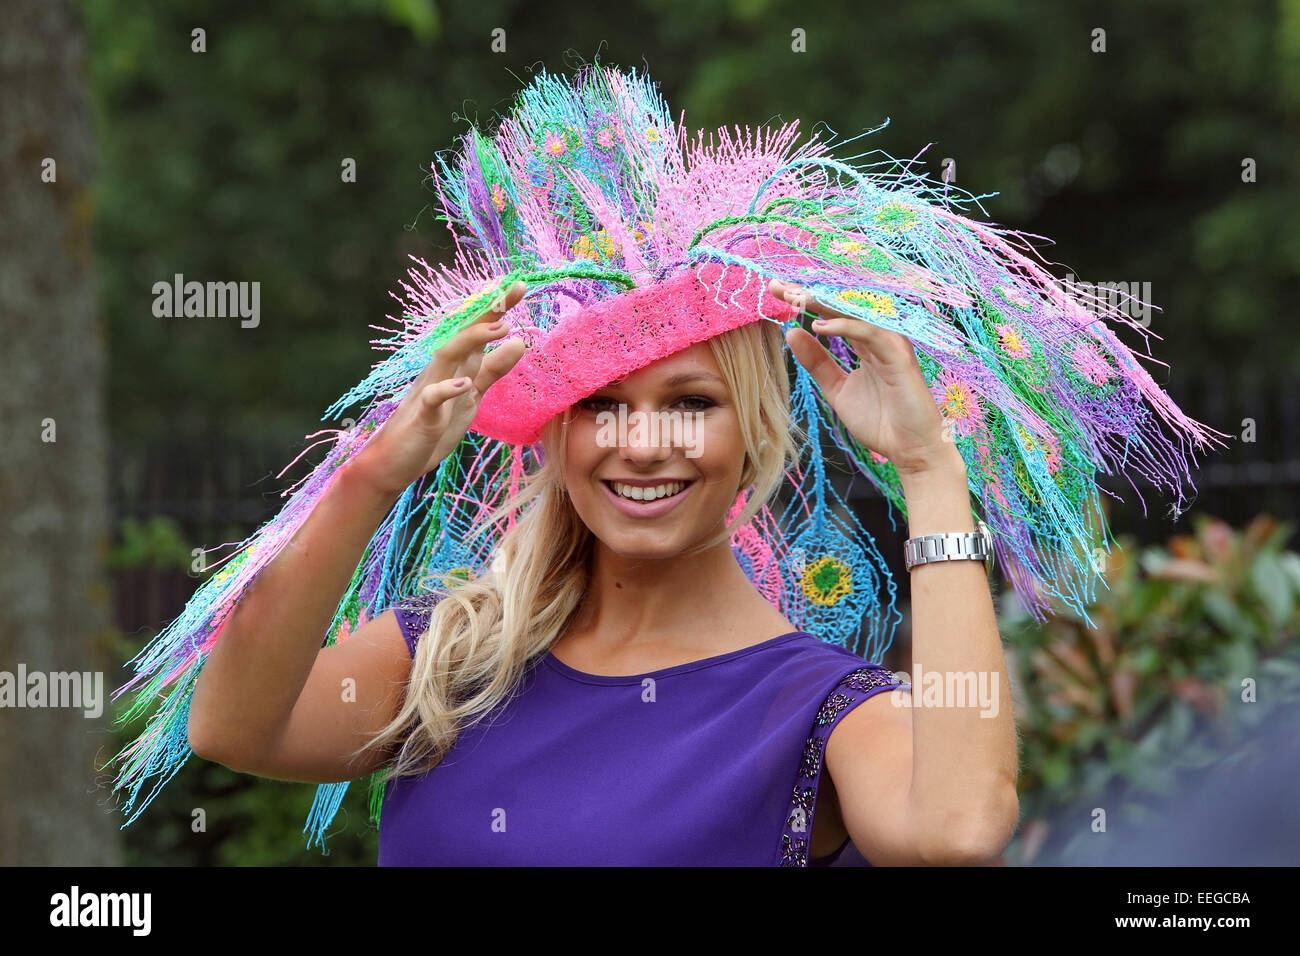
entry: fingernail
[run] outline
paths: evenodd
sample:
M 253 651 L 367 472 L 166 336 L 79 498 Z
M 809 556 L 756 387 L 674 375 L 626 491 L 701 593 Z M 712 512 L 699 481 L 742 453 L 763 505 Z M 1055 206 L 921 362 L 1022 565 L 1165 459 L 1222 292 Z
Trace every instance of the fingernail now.
M 826 320 L 822 318 L 817 318 L 812 321 L 812 325 L 817 326 L 822 326 L 826 324 Z
M 457 388 L 462 388 L 469 384 L 469 377 L 462 377 L 453 380 L 452 385 Z

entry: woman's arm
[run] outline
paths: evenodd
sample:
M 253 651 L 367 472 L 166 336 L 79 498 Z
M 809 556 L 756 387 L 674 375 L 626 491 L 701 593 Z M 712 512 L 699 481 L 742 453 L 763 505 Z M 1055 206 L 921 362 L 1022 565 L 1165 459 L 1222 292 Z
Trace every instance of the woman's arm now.
M 913 690 L 877 695 L 844 717 L 827 742 L 826 763 L 837 789 L 841 814 L 856 846 L 870 861 L 889 865 L 986 863 L 996 858 L 1012 837 L 1018 820 L 1017 743 L 1009 681 L 984 564 L 976 560 L 920 564 L 911 571 Z M 906 501 L 911 536 L 942 532 L 974 531 L 964 462 L 952 444 L 928 466 L 900 475 Z M 940 679 L 940 707 L 925 706 L 928 683 Z M 965 701 L 949 698 L 949 688 L 962 687 Z
M 393 614 L 380 615 L 334 647 L 321 649 L 323 637 L 372 536 L 403 490 L 442 461 L 459 443 L 476 413 L 482 393 L 512 368 L 524 352 L 522 340 L 510 339 L 485 355 L 484 347 L 510 330 L 499 318 L 523 296 L 525 285 L 519 281 L 438 349 L 387 420 L 354 457 L 341 468 L 290 542 L 259 572 L 233 608 L 196 681 L 189 712 L 189 741 L 195 752 L 239 770 L 286 779 L 347 780 L 359 774 L 347 754 L 396 715 L 401 683 L 409 672 L 409 660 Z M 384 755 L 366 755 L 367 765 L 383 763 Z
M 409 670 L 409 658 L 394 620 L 368 622 L 343 642 L 322 650 L 321 641 L 368 542 L 395 502 L 397 495 L 377 489 L 353 466 L 358 459 L 345 464 L 293 538 L 255 578 L 231 612 L 196 681 L 189 714 L 189 738 L 192 749 L 201 756 L 240 771 L 287 779 L 303 779 L 304 765 L 315 764 L 328 778 L 351 779 L 344 761 L 346 751 L 361 744 L 361 734 L 381 728 L 397 710 L 401 680 Z M 292 720 L 301 699 L 300 715 L 315 716 L 315 721 Z M 351 676 L 353 694 L 345 695 L 342 680 Z
M 1012 836 L 1018 818 L 1017 746 L 1009 682 L 984 562 L 956 561 L 917 565 L 911 573 L 914 690 L 880 693 L 847 713 L 830 734 L 825 755 L 844 823 L 857 848 L 874 863 L 983 863 L 997 856 Z M 813 333 L 842 337 L 859 357 L 858 367 L 847 373 L 814 335 L 799 327 L 786 335 L 797 360 L 811 374 L 854 439 L 893 462 L 905 496 L 910 536 L 974 530 L 965 465 L 955 443 L 945 437 L 944 422 L 920 368 L 914 347 L 903 335 L 843 315 L 814 301 L 799 287 L 773 281 L 771 290 L 817 314 Z M 926 706 L 931 673 L 940 681 L 942 707 Z M 949 687 L 970 692 L 962 707 L 946 696 Z
M 912 701 L 913 768 L 908 804 L 923 856 L 933 859 L 953 854 L 962 862 L 978 862 L 996 857 L 1012 838 L 1018 818 L 1017 743 L 1009 678 L 984 561 L 963 560 L 920 564 L 911 571 L 912 670 L 928 685 L 930 673 L 943 676 L 945 699 L 943 708 L 924 707 L 926 686 L 913 686 Z M 908 533 L 913 537 L 932 533 L 974 531 L 965 465 L 954 444 L 946 444 L 946 454 L 921 471 L 900 474 L 909 516 Z M 947 699 L 951 687 L 966 699 Z

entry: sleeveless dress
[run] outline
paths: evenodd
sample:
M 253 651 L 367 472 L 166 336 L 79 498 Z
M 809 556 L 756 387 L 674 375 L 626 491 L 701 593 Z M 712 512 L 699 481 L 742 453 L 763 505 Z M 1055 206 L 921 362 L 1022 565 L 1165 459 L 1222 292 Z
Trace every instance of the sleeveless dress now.
M 911 687 L 886 668 L 804 632 L 793 632 L 733 652 L 640 675 L 599 676 L 572 669 L 548 651 L 532 661 L 510 698 L 475 725 L 464 730 L 443 761 L 424 774 L 390 780 L 380 811 L 379 866 L 783 866 L 869 865 L 848 839 L 830 857 L 808 860 L 825 744 L 836 724 L 857 705 L 882 691 Z M 394 608 L 412 656 L 432 610 L 426 605 Z

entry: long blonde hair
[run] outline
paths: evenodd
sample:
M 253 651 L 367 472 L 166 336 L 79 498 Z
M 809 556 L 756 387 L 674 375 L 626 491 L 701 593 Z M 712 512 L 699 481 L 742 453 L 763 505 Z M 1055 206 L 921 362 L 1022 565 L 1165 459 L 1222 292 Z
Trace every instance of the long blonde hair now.
M 417 644 L 406 694 L 398 714 L 368 743 L 357 751 L 401 746 L 394 760 L 376 783 L 380 785 L 393 777 L 423 773 L 437 765 L 453 746 L 460 731 L 493 711 L 515 688 L 533 658 L 547 650 L 563 633 L 586 593 L 593 536 L 573 507 L 564 486 L 564 425 L 559 414 L 546 424 L 542 434 L 543 464 L 527 476 L 519 492 L 485 519 L 493 524 L 533 502 L 500 539 L 489 570 L 472 580 L 445 579 L 431 588 L 441 598 L 433 608 L 426 634 Z M 782 327 L 762 318 L 707 340 L 735 403 L 747 457 L 738 491 L 753 486 L 737 519 L 691 551 L 714 547 L 751 519 L 780 485 L 786 466 L 798 456 L 790 414 L 790 393 Z

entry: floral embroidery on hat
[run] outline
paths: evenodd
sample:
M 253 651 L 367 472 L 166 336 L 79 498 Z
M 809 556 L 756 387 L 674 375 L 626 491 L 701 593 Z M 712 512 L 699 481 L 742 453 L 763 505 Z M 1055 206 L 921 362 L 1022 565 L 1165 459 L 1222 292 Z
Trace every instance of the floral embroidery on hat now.
M 802 588 L 806 596 L 815 603 L 826 606 L 831 606 L 836 604 L 852 591 L 852 573 L 848 565 L 831 555 L 826 555 L 804 568 L 801 579 Z

